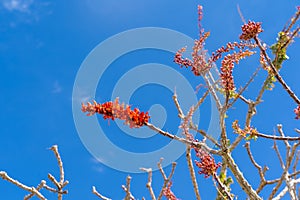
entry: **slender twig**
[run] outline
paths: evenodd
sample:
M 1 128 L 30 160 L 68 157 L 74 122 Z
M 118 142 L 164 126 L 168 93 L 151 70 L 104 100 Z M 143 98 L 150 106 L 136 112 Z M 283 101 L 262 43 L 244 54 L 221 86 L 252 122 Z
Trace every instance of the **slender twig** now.
M 300 133 L 300 130 L 295 128 L 295 132 Z
M 63 163 L 60 155 L 58 151 L 58 146 L 56 145 L 54 145 L 49 149 L 53 151 L 55 155 L 58 162 L 58 164 L 60 172 L 60 184 L 63 184 L 64 180 L 64 172 Z
M 267 54 L 265 49 L 262 45 L 257 36 L 255 36 L 254 39 L 256 43 L 260 49 L 269 66 L 270 66 L 275 77 L 278 81 L 283 87 L 287 92 L 291 98 L 295 101 L 297 105 L 300 105 L 300 101 L 298 97 L 296 95 L 290 88 L 283 79 L 276 68 Z
M 288 192 L 288 186 L 286 186 L 276 197 L 271 200 L 278 200 L 282 199 L 284 195 Z M 291 184 L 295 184 L 300 183 L 300 178 L 299 178 L 295 180 L 293 180 L 292 179 Z
M 102 195 L 97 191 L 95 186 L 92 186 L 92 193 L 94 194 L 102 200 L 111 200 L 111 199 L 106 197 Z
M 36 187 L 37 192 L 38 191 L 42 189 L 46 183 L 45 179 L 44 181 L 43 179 L 40 184 Z M 32 193 L 27 195 L 24 197 L 24 200 L 28 200 L 34 196 L 36 194 Z
M 216 174 L 215 172 L 213 175 L 214 179 L 218 184 L 219 188 L 221 189 L 223 193 L 220 194 L 223 195 L 225 194 L 227 198 L 225 199 L 233 200 L 233 198 L 229 191 L 228 192 L 228 188 L 224 185 L 220 179 Z
M 246 24 L 246 21 L 242 13 L 239 5 L 237 3 L 237 9 L 241 19 L 244 24 Z
M 0 171 L 0 177 L 5 180 L 6 180 L 11 183 L 35 195 L 40 199 L 43 200 L 48 200 L 34 187 L 30 187 L 23 184 L 7 175 L 7 173 L 3 171 Z
M 168 177 L 167 176 L 164 171 L 162 167 L 162 164 L 161 163 L 163 159 L 160 159 L 159 163 L 158 161 L 158 167 L 161 173 L 164 180 L 164 182 L 158 197 L 157 200 L 161 200 L 163 195 L 164 190 L 167 186 L 173 176 L 175 171 L 176 164 L 174 161 L 172 164 L 172 168 L 170 173 Z
M 60 154 L 58 150 L 58 146 L 56 145 L 54 145 L 49 149 L 53 151 L 58 163 L 60 174 L 60 179 L 61 180 L 57 181 L 54 176 L 49 173 L 48 176 L 49 180 L 57 187 L 58 200 L 62 200 L 62 195 L 68 193 L 65 191 L 63 191 L 63 189 L 69 182 L 64 180 L 64 172 L 63 163 Z
M 135 199 L 131 192 L 130 191 L 130 187 L 131 177 L 128 175 L 126 179 L 126 186 L 124 185 L 122 185 L 122 188 L 125 192 L 126 193 L 125 200 L 133 200 Z
M 194 107 L 194 111 L 196 111 L 204 101 L 208 95 L 209 94 L 209 90 L 206 90 L 206 91 L 203 95 L 199 100 L 195 106 Z
M 258 133 L 255 133 L 256 136 L 269 139 L 276 140 L 281 140 L 286 142 L 287 141 L 299 141 L 300 139 L 300 137 L 295 137 L 283 136 L 269 135 L 257 132 Z
M 54 193 L 58 193 L 58 190 L 49 186 L 46 184 L 44 185 L 44 189 L 45 189 L 49 191 Z M 67 192 L 68 191 L 64 191 L 65 195 Z
M 203 77 L 209 89 L 209 90 L 213 97 L 216 103 L 218 110 L 219 112 L 221 109 L 222 105 L 219 99 L 213 86 L 206 74 L 204 75 L 203 76 Z M 209 71 L 208 73 L 210 73 Z
M 280 163 L 281 166 L 284 170 L 284 163 L 281 155 L 278 148 L 275 139 L 274 141 L 273 148 L 275 151 Z
M 278 131 L 282 138 L 285 138 L 285 135 L 282 129 L 282 124 L 277 124 L 277 127 Z M 284 140 L 284 142 L 286 146 L 287 150 L 289 150 L 291 146 L 290 145 L 287 140 Z M 299 139 L 298 140 L 300 140 L 300 136 Z M 296 140 L 298 139 L 294 139 Z
M 292 33 L 289 38 L 280 48 L 283 49 L 287 47 L 293 40 L 298 34 L 298 33 L 300 29 L 298 26 Z
M 293 167 L 293 173 L 295 173 L 297 172 L 297 166 L 299 162 L 300 158 L 300 152 L 299 149 L 296 155 L 295 161 Z M 295 174 L 294 177 L 295 178 L 296 178 L 297 174 Z M 299 170 L 298 172 L 300 172 Z
M 260 178 L 260 183 L 256 191 L 258 193 L 262 190 L 264 186 L 268 184 L 268 180 L 267 182 L 265 178 L 265 173 L 268 169 L 268 167 L 266 167 L 262 168 L 254 159 L 254 158 L 250 149 L 250 143 L 248 142 L 244 145 L 246 149 L 251 162 L 254 166 L 256 168 L 257 168 Z
M 59 189 L 61 189 L 60 183 L 58 182 L 52 174 L 48 173 L 48 179 Z
M 220 113 L 220 119 L 219 123 L 221 128 L 221 147 L 222 151 L 227 151 L 228 149 L 228 142 L 226 128 L 225 120 L 226 112 L 227 108 L 224 106 Z
M 148 181 L 146 185 L 146 186 L 148 189 L 152 200 L 156 200 L 156 199 L 152 186 L 152 169 L 150 168 L 140 168 L 141 170 L 147 172 L 148 174 Z
M 243 174 L 240 170 L 235 162 L 229 153 L 225 153 L 222 155 L 225 160 L 226 158 L 226 161 L 230 170 L 231 170 L 237 181 L 241 187 L 245 192 L 251 200 L 262 200 L 262 199 L 252 187 L 249 183 L 245 178 Z
M 249 104 L 249 101 L 245 99 L 241 96 L 243 92 L 247 89 L 251 82 L 253 82 L 254 78 L 256 77 L 258 73 L 261 68 L 262 67 L 258 67 L 254 73 L 252 75 L 243 88 L 241 89 L 233 100 L 233 101 L 228 104 L 227 108 L 230 108 L 237 100 L 237 99 L 241 98 L 242 100 L 248 104 Z
M 297 9 L 297 12 L 295 13 L 295 17 L 293 17 L 287 22 L 291 22 L 290 23 L 287 29 L 284 28 L 284 32 L 287 33 L 289 32 L 292 27 L 296 22 L 298 20 L 300 16 L 300 9 Z
M 183 143 L 186 144 L 197 147 L 198 148 L 202 148 L 209 152 L 209 153 L 216 154 L 220 154 L 219 151 L 217 151 L 208 147 L 205 143 L 197 141 L 191 141 L 181 137 L 179 137 L 168 132 L 164 131 L 150 123 L 145 123 L 145 125 L 151 129 L 162 135 L 178 141 Z
M 184 115 L 179 103 L 178 100 L 177 95 L 175 90 L 173 96 L 174 97 L 172 97 L 176 107 L 178 111 L 178 117 L 182 119 L 184 118 Z
M 188 166 L 188 168 L 192 182 L 193 187 L 195 195 L 197 200 L 201 200 L 201 196 L 199 191 L 198 184 L 196 179 L 195 170 L 193 164 L 191 153 L 191 147 L 189 146 L 187 146 L 186 153 L 186 158 Z
M 198 132 L 199 133 L 205 138 L 209 139 L 212 143 L 215 143 L 213 144 L 220 148 L 221 146 L 213 137 L 209 135 L 203 130 L 198 129 L 196 125 L 194 125 L 191 121 L 189 125 L 190 130 L 191 129 Z
M 191 121 L 189 125 L 189 129 L 190 128 L 196 131 L 213 142 L 216 146 L 220 147 L 220 146 L 215 139 L 208 135 L 202 130 L 198 130 L 195 125 Z M 179 104 L 176 92 L 174 92 L 173 99 L 174 102 L 178 111 L 178 116 L 182 119 L 186 118 L 185 117 L 181 108 L 180 104 Z M 209 90 L 207 90 L 200 99 L 194 107 L 195 108 L 191 110 L 192 114 L 193 114 L 198 107 L 202 104 L 209 93 Z
M 286 178 L 288 174 L 288 170 L 292 162 L 292 160 L 295 154 L 296 150 L 296 149 L 300 144 L 300 142 L 296 143 L 295 143 L 292 148 L 289 154 L 290 155 L 286 158 L 286 162 L 285 166 L 283 163 L 283 168 L 284 170 L 279 180 L 276 185 L 273 189 L 268 199 L 271 200 L 277 192 L 279 189 L 283 181 L 287 179 Z M 289 186 L 289 183 L 286 184 Z M 276 149 L 278 150 L 277 147 Z

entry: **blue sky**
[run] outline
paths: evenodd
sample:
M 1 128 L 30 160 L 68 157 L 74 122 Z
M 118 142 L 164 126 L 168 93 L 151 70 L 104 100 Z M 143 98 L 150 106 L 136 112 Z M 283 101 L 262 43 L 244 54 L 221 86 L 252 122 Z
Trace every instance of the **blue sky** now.
M 147 1 L 136 0 L 120 1 L 89 0 L 68 2 L 64 1 L 14 0 L 0 0 L 0 64 L 2 72 L 0 73 L 1 111 L 0 169 L 28 185 L 36 186 L 42 179 L 46 179 L 48 172 L 58 175 L 55 157 L 47 148 L 57 143 L 64 162 L 66 177 L 70 182 L 68 187 L 69 193 L 64 199 L 97 199 L 91 192 L 91 188 L 94 184 L 101 193 L 114 199 L 120 199 L 125 195 L 121 188 L 128 173 L 109 168 L 94 158 L 82 143 L 75 127 L 72 110 L 72 92 L 76 76 L 83 61 L 97 45 L 111 36 L 130 29 L 145 27 L 161 27 L 178 31 L 193 38 L 197 38 L 197 5 L 201 4 L 204 8 L 203 27 L 212 34 L 205 44 L 210 53 L 227 42 L 238 40 L 242 23 L 237 10 L 238 3 L 246 19 L 261 21 L 264 31 L 261 35 L 261 39 L 270 45 L 275 42 L 276 35 L 295 11 L 296 1 L 282 1 L 272 2 L 264 0 L 244 1 Z M 166 64 L 180 72 L 188 79 L 194 88 L 202 82 L 202 78 L 195 78 L 189 70 L 181 69 L 172 62 L 173 53 L 149 49 L 126 54 L 111 64 L 100 81 L 95 100 L 102 101 L 110 100 L 112 89 L 120 77 L 134 66 L 153 62 Z M 253 120 L 253 124 L 262 132 L 272 134 L 278 123 L 282 123 L 287 135 L 296 135 L 292 130 L 300 125 L 294 118 L 293 108 L 297 107 L 277 83 L 275 91 L 265 93 L 264 103 L 258 107 L 258 114 Z M 180 121 L 176 118 L 176 110 L 171 100 L 172 92 L 163 87 L 155 85 L 146 85 L 136 90 L 129 103 L 147 111 L 153 104 L 163 104 L 168 117 L 163 128 L 169 131 L 177 130 Z M 111 120 L 110 125 L 99 117 L 99 122 L 110 140 L 115 144 L 129 151 L 138 152 L 148 152 L 164 146 L 170 141 L 160 136 L 143 139 L 125 135 Z M 260 139 L 252 144 L 254 154 L 261 165 L 268 164 L 270 170 L 266 177 L 274 177 L 281 170 L 272 148 L 272 142 Z M 295 93 L 300 95 L 299 78 L 299 46 L 296 41 L 289 49 L 288 55 L 291 59 L 287 61 L 281 72 Z M 186 168 L 185 158 L 181 156 L 174 178 L 173 190 L 180 199 L 194 199 L 188 175 L 184 172 Z M 244 148 L 240 147 L 233 155 L 252 184 L 257 184 L 256 173 L 249 161 Z M 237 85 L 242 86 L 259 64 L 254 58 L 242 62 L 235 70 Z M 139 200 L 143 196 L 150 198 L 145 186 L 147 175 L 141 174 L 132 174 L 132 192 Z M 21 199 L 27 193 L 0 179 L 0 192 L 3 199 Z M 197 175 L 203 199 L 211 199 L 213 182 Z M 238 102 L 229 115 L 231 120 L 237 118 L 243 120 L 247 108 Z M 209 109 L 210 103 L 206 102 L 200 112 L 204 130 L 208 126 L 210 116 Z M 262 72 L 245 94 L 250 97 L 260 85 L 266 73 Z M 154 184 L 157 192 L 162 179 L 159 173 L 154 172 Z M 233 192 L 243 199 L 243 193 L 238 185 L 234 183 Z M 46 192 L 45 196 L 55 198 Z M 170 166 L 165 169 L 170 172 Z M 201 96 L 201 91 L 196 95 Z

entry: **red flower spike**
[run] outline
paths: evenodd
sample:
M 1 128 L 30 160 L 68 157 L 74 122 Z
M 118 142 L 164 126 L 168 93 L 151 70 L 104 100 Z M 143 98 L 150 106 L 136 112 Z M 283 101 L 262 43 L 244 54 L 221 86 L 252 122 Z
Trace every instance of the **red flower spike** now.
M 261 27 L 261 22 L 257 22 L 251 21 L 249 20 L 247 24 L 245 24 L 240 28 L 242 29 L 242 33 L 239 38 L 242 40 L 249 40 L 253 38 L 258 34 L 264 31 L 263 30 Z
M 227 53 L 228 52 L 235 49 L 235 48 L 242 49 L 246 48 L 247 46 L 250 49 L 252 49 L 256 47 L 258 45 L 248 42 L 243 42 L 243 41 L 239 43 L 237 42 L 232 42 L 234 43 L 228 42 L 225 47 L 223 46 L 212 53 L 210 58 L 209 59 L 209 63 L 215 62 L 221 58 L 223 53 Z
M 226 92 L 227 91 L 233 91 L 235 90 L 235 86 L 232 74 L 234 66 L 234 63 L 239 63 L 239 61 L 247 56 L 249 56 L 253 54 L 254 52 L 248 50 L 242 51 L 241 51 L 237 53 L 229 54 L 223 58 L 222 63 L 220 77 L 222 81 L 222 84 Z
M 103 115 L 104 120 L 105 119 L 110 119 L 114 120 L 115 118 L 120 119 L 125 121 L 124 123 L 130 126 L 130 128 L 138 128 L 142 126 L 149 121 L 150 115 L 149 117 L 148 112 L 140 112 L 138 108 L 131 110 L 131 109 L 130 105 L 120 104 L 117 97 L 114 102 L 106 102 L 102 104 L 100 104 L 95 101 L 92 104 L 88 102 L 86 105 L 82 103 L 82 112 L 87 112 L 87 116 L 90 116 L 96 113 Z
M 192 56 L 192 60 L 186 58 L 182 58 L 182 54 L 186 49 L 187 48 L 183 48 L 178 51 L 175 55 L 174 62 L 180 65 L 180 67 L 181 67 L 185 66 L 186 68 L 190 67 L 193 69 L 191 69 L 194 74 L 194 75 L 199 76 L 203 73 L 210 69 L 211 66 L 207 65 L 206 58 L 206 52 L 207 52 L 204 48 L 205 40 L 209 37 L 210 33 L 208 32 L 204 32 L 204 30 L 201 25 L 201 21 L 203 16 L 203 7 L 199 5 L 198 8 L 198 17 L 199 35 L 199 39 L 195 41 L 193 48 Z
M 186 48 L 184 47 L 180 49 L 180 51 L 179 49 L 175 55 L 174 60 L 174 62 L 179 65 L 181 66 L 179 67 L 183 67 L 183 66 L 187 68 L 191 66 L 192 66 L 192 61 L 188 60 L 190 59 L 185 58 L 185 60 L 182 56 L 182 53 L 186 51 Z
M 201 149 L 198 149 L 194 148 L 195 152 L 196 150 L 196 156 L 201 160 L 199 161 L 195 161 L 196 166 L 200 168 L 199 174 L 204 174 L 204 177 L 207 178 L 214 174 L 215 174 L 216 170 L 221 166 L 221 163 L 216 164 L 214 158 L 209 154 L 205 151 Z

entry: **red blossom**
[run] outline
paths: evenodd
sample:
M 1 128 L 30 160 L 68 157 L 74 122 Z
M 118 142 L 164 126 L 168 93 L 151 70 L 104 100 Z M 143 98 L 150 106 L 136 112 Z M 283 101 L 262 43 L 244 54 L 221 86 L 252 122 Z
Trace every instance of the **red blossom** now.
M 194 148 L 195 152 L 196 150 L 196 156 L 201 160 L 199 161 L 195 161 L 196 166 L 200 168 L 199 174 L 204 174 L 204 177 L 207 178 L 212 175 L 215 174 L 216 170 L 221 166 L 221 163 L 216 164 L 215 160 L 214 159 L 210 154 L 205 151 L 201 149 Z
M 261 27 L 261 22 L 257 22 L 251 21 L 249 20 L 247 24 L 245 24 L 240 28 L 242 29 L 242 33 L 239 38 L 242 40 L 249 40 L 253 38 L 258 34 L 264 31 L 263 30 Z
M 102 114 L 104 119 L 110 119 L 114 120 L 115 118 L 120 119 L 125 121 L 124 123 L 130 126 L 130 128 L 138 128 L 142 126 L 149 121 L 150 115 L 149 117 L 148 112 L 140 112 L 138 108 L 131 109 L 131 106 L 119 103 L 118 98 L 116 98 L 114 102 L 110 101 L 111 102 L 106 102 L 102 104 L 98 103 L 95 100 L 92 105 L 89 101 L 86 105 L 82 103 L 82 112 L 87 112 L 87 116 L 90 116 L 96 113 L 101 114 Z
M 204 29 L 202 29 L 201 22 L 203 15 L 203 8 L 199 4 L 198 9 L 198 17 L 199 35 L 200 35 L 198 40 L 195 40 L 193 48 L 192 56 L 192 60 L 186 58 L 182 58 L 182 54 L 186 49 L 187 48 L 183 48 L 178 51 L 175 55 L 174 62 L 178 64 L 182 67 L 185 66 L 186 68 L 191 67 L 192 72 L 197 76 L 199 76 L 210 68 L 210 67 L 207 63 L 206 59 L 206 55 L 207 51 L 204 48 L 205 41 L 208 37 L 210 35 L 209 31 L 204 33 Z
M 255 48 L 256 46 L 257 45 L 249 42 L 239 42 L 241 43 L 236 42 L 230 43 L 232 42 L 228 42 L 225 47 L 223 46 L 212 53 L 211 57 L 209 59 L 209 63 L 215 62 L 221 58 L 223 53 L 226 53 L 230 51 L 236 49 L 234 48 L 243 49 L 247 47 L 251 49 Z
M 254 53 L 248 50 L 244 50 L 246 51 L 239 51 L 241 52 L 226 55 L 222 61 L 221 72 L 220 77 L 222 81 L 222 84 L 226 92 L 227 91 L 233 91 L 235 90 L 235 86 L 232 73 L 233 72 L 234 64 L 235 63 L 237 63 L 238 64 L 241 59 L 251 55 Z
M 187 68 L 191 66 L 192 66 L 192 61 L 188 60 L 190 59 L 184 58 L 182 57 L 182 53 L 186 51 L 186 48 L 184 47 L 177 51 L 176 55 L 175 53 L 174 62 L 180 65 L 180 67 L 184 67 L 183 66 Z
M 298 106 L 295 110 L 294 108 L 294 112 L 296 115 L 295 119 L 300 119 L 300 105 L 298 105 Z

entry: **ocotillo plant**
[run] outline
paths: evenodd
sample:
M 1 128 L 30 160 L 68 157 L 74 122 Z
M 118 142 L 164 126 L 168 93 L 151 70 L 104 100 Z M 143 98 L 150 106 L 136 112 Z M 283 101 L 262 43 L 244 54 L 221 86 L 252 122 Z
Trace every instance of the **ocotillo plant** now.
M 201 98 L 190 108 L 188 112 L 184 113 L 177 98 L 178 94 L 174 93 L 173 98 L 181 122 L 179 126 L 182 130 L 182 137 L 163 130 L 150 122 L 151 117 L 147 111 L 142 111 L 120 102 L 118 98 L 113 101 L 100 103 L 95 102 L 82 102 L 82 111 L 88 115 L 101 114 L 105 120 L 121 120 L 131 128 L 147 127 L 164 137 L 179 141 L 186 146 L 186 158 L 190 177 L 195 195 L 195 199 L 200 200 L 202 192 L 197 180 L 203 175 L 205 179 L 211 178 L 215 184 L 216 192 L 216 199 L 238 199 L 239 194 L 232 189 L 232 184 L 238 184 L 248 198 L 252 200 L 269 199 L 279 199 L 288 198 L 293 200 L 300 199 L 299 182 L 300 171 L 298 166 L 300 137 L 284 134 L 283 125 L 278 124 L 276 134 L 267 134 L 255 127 L 253 120 L 258 114 L 259 106 L 263 106 L 264 93 L 276 90 L 284 90 L 287 97 L 294 101 L 294 115 L 289 116 L 291 120 L 300 120 L 300 101 L 280 72 L 288 58 L 287 54 L 288 48 L 299 35 L 299 29 L 296 25 L 300 15 L 300 7 L 297 7 L 295 13 L 278 33 L 276 43 L 269 45 L 264 43 L 260 36 L 263 31 L 263 23 L 249 20 L 241 26 L 241 33 L 235 42 L 230 42 L 209 54 L 205 46 L 206 39 L 210 36 L 210 32 L 205 32 L 201 24 L 203 13 L 203 7 L 198 5 L 199 37 L 195 41 L 190 58 L 185 58 L 183 54 L 187 47 L 182 47 L 174 56 L 174 62 L 183 68 L 187 68 L 196 76 L 201 76 L 207 85 L 201 88 L 206 90 Z M 37 187 L 29 187 L 8 176 L 4 171 L 0 171 L 0 177 L 29 192 L 25 199 L 29 199 L 35 196 L 41 199 L 47 199 L 42 193 L 42 189 L 48 190 L 57 194 L 59 200 L 68 193 L 64 188 L 69 182 L 64 180 L 64 171 L 62 161 L 56 145 L 50 148 L 55 153 L 60 171 L 60 179 L 56 180 L 50 173 L 48 177 L 56 188 L 48 186 L 44 179 Z M 194 124 L 193 119 L 196 110 L 200 108 L 205 100 L 210 94 L 216 104 L 219 117 L 220 138 L 213 138 L 204 130 Z M 282 171 L 278 173 L 276 178 L 270 179 L 266 177 L 266 171 L 273 166 L 262 166 L 256 160 L 249 145 L 257 140 L 269 140 L 274 141 L 274 152 L 279 159 Z M 180 199 L 171 188 L 173 183 L 172 177 L 175 172 L 176 163 L 173 163 L 171 173 L 167 176 L 159 160 L 158 166 L 163 178 L 163 185 L 158 193 L 152 188 L 152 168 L 140 168 L 148 174 L 147 186 L 151 199 L 158 200 L 164 197 L 170 200 Z M 256 54 L 260 55 L 257 60 L 258 66 L 254 74 L 249 74 L 249 79 L 241 87 L 236 84 L 234 71 L 243 70 L 237 67 L 240 61 Z M 233 154 L 240 145 L 244 145 L 246 151 L 253 168 L 257 169 L 257 174 L 252 174 L 259 180 L 257 185 L 250 184 L 247 177 L 241 169 Z M 245 92 L 262 71 L 268 72 L 260 88 L 255 96 L 248 97 Z M 248 108 L 243 119 L 232 119 L 230 114 L 233 107 L 238 110 L 237 102 L 244 103 Z M 127 176 L 126 184 L 122 186 L 125 193 L 125 200 L 139 199 L 134 195 L 130 186 L 131 177 Z M 217 80 L 212 80 L 210 70 L 216 65 L 219 69 L 219 76 Z M 99 199 L 110 199 L 97 192 L 96 187 L 92 187 L 92 191 Z M 281 151 L 276 144 L 280 142 L 286 147 Z M 269 193 L 263 192 L 268 185 L 272 187 Z M 207 146 L 207 140 L 214 144 L 214 148 Z M 218 92 L 224 96 L 224 102 L 219 99 Z M 194 138 L 193 131 L 199 133 Z M 295 133 L 300 133 L 299 129 L 295 129 Z M 230 139 L 234 134 L 234 140 Z

